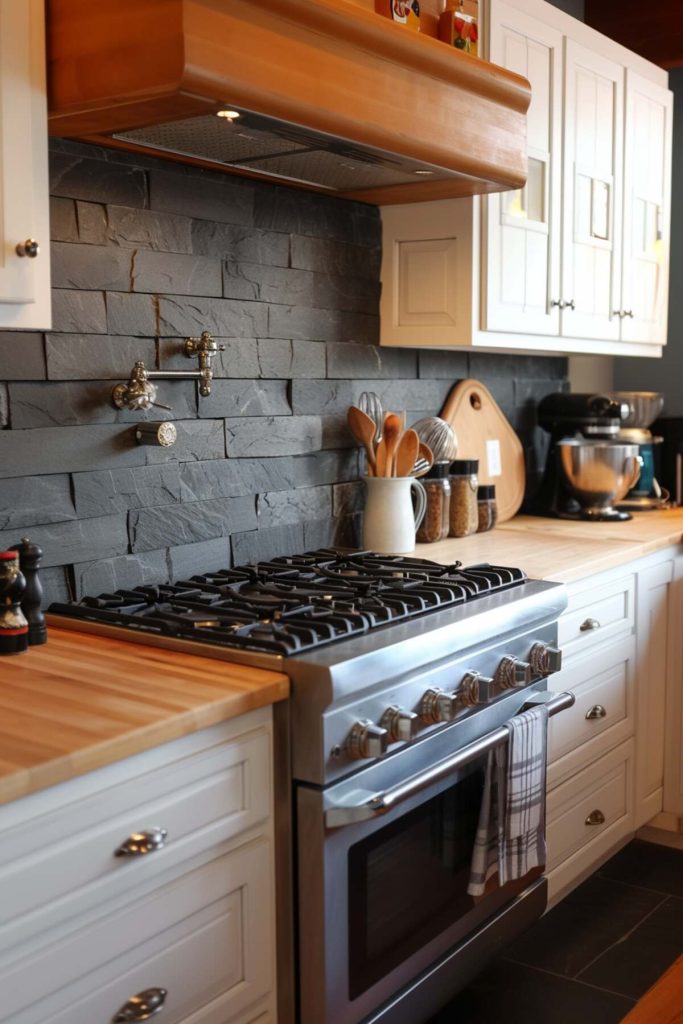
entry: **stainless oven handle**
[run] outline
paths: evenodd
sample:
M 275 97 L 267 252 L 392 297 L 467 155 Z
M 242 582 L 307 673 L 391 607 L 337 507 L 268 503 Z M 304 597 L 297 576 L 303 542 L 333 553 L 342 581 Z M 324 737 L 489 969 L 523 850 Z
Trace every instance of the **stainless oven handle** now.
M 432 767 L 410 778 L 405 782 L 383 792 L 373 794 L 359 789 L 348 795 L 348 803 L 329 804 L 325 811 L 325 826 L 330 829 L 357 823 L 388 812 L 393 807 L 433 784 L 445 778 L 470 762 L 481 756 L 508 738 L 508 730 L 502 726 L 459 750 L 450 757 L 442 760 Z M 544 703 L 550 716 L 569 708 L 575 703 L 574 693 L 564 692 L 555 695 L 542 691 L 531 695 L 521 710 L 525 710 Z

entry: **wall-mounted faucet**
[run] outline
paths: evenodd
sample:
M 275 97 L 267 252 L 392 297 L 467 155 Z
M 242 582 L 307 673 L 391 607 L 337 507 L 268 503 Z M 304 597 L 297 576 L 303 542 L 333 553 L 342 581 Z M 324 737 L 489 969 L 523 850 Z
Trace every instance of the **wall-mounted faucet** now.
M 184 340 L 184 354 L 189 358 L 197 357 L 199 369 L 195 371 L 164 371 L 148 370 L 142 361 L 136 361 L 127 382 L 116 384 L 112 391 L 112 401 L 117 408 L 140 411 L 155 407 L 166 409 L 171 408 L 156 402 L 157 386 L 150 381 L 160 379 L 199 379 L 199 392 L 202 397 L 210 396 L 213 377 L 212 360 L 217 353 L 224 350 L 224 346 L 219 346 L 208 331 L 203 331 L 200 337 L 191 337 Z

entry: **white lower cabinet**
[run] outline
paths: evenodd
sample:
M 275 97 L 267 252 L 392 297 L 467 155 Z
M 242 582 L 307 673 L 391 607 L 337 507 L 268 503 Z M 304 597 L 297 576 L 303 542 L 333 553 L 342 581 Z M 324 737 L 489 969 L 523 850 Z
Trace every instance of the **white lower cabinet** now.
M 564 656 L 563 670 L 548 680 L 550 690 L 571 690 L 576 697 L 574 706 L 549 722 L 549 746 L 547 826 L 550 903 L 554 903 L 580 882 L 640 827 L 665 811 L 683 807 L 676 794 L 683 796 L 683 785 L 676 789 L 681 770 L 683 631 L 680 626 L 683 609 L 683 557 L 676 547 L 569 586 L 568 608 L 559 621 L 559 637 Z M 659 818 L 655 823 L 676 827 L 677 821 L 670 813 L 671 823 Z
M 0 992 L 0 1021 L 15 1024 L 90 1024 L 123 1020 L 131 999 L 163 1001 L 163 1020 L 171 1024 L 246 1024 L 275 1021 L 274 877 L 270 709 L 262 709 L 228 723 L 215 726 L 0 808 Z M 144 838 L 153 849 L 143 854 L 116 854 L 126 843 L 140 846 Z

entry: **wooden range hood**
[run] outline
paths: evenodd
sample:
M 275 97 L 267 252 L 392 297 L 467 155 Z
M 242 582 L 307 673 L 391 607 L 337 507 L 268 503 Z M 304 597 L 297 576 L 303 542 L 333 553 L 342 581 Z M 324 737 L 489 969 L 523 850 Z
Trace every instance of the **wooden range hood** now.
M 49 133 L 113 145 L 374 203 L 408 202 L 520 188 L 526 180 L 526 114 L 531 91 L 527 80 L 487 62 L 470 57 L 429 36 L 414 33 L 349 0 L 48 0 Z M 226 106 L 242 115 L 232 122 L 215 114 Z

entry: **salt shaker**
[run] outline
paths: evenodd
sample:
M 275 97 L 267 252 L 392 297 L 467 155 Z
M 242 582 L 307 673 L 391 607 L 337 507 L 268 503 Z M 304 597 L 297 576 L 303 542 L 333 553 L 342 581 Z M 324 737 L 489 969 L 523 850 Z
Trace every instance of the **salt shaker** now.
M 41 610 L 43 592 L 38 573 L 39 568 L 43 553 L 42 549 L 27 538 L 22 538 L 20 544 L 13 546 L 12 551 L 18 552 L 20 569 L 26 581 L 26 588 L 21 601 L 21 608 L 28 622 L 28 641 L 30 645 L 40 645 L 47 642 L 47 630 L 44 616 Z
M 25 651 L 28 646 L 28 622 L 21 609 L 21 601 L 27 585 L 19 567 L 19 557 L 16 551 L 2 551 L 0 555 L 0 655 L 16 654 Z

